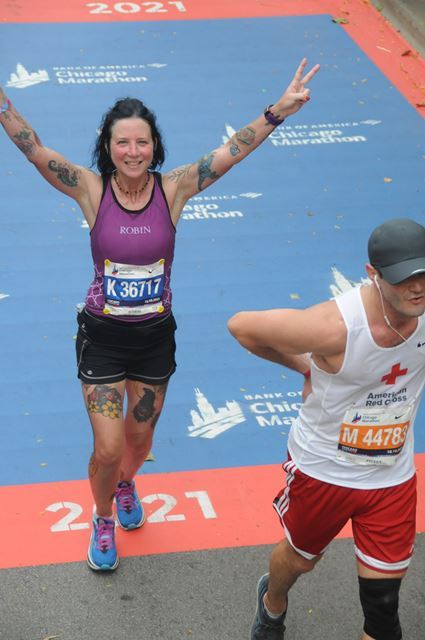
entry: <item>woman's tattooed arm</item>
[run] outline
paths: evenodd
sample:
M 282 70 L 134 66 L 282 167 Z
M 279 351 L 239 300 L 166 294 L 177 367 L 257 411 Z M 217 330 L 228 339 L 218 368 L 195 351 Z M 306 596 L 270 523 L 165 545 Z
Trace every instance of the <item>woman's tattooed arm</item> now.
M 58 153 L 44 146 L 32 126 L 25 120 L 8 99 L 4 92 L 0 87 L 0 123 L 10 139 L 29 161 L 34 164 L 43 177 L 49 181 L 55 188 L 77 199 L 82 191 L 78 191 L 79 186 L 83 188 L 86 183 L 82 182 L 83 172 L 82 168 L 70 163 Z
M 0 103 L 5 109 L 0 117 L 0 123 L 11 140 L 22 152 L 29 160 L 37 148 L 42 146 L 40 139 L 37 134 L 32 128 L 16 110 L 12 104 L 7 98 L 4 92 L 0 88 Z
M 60 182 L 66 186 L 71 187 L 76 187 L 79 181 L 81 173 L 78 169 L 66 162 L 61 163 L 54 160 L 48 161 L 48 167 L 50 171 L 56 174 Z

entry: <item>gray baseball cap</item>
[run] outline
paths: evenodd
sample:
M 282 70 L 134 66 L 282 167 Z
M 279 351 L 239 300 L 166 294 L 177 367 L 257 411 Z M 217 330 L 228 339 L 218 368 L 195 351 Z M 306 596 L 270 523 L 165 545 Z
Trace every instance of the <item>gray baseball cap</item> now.
M 372 233 L 368 242 L 368 252 L 370 264 L 378 269 L 384 279 L 391 284 L 397 284 L 413 275 L 425 272 L 425 227 L 410 219 L 402 218 L 388 220 L 376 228 Z

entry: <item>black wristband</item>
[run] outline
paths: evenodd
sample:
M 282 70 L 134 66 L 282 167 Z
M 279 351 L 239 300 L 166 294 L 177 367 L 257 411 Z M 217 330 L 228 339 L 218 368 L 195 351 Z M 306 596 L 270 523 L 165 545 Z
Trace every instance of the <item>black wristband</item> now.
M 284 122 L 284 118 L 280 119 L 273 115 L 273 114 L 270 110 L 270 108 L 274 105 L 270 105 L 265 108 L 264 112 L 264 116 L 267 121 L 268 122 L 272 125 L 274 126 L 278 126 Z

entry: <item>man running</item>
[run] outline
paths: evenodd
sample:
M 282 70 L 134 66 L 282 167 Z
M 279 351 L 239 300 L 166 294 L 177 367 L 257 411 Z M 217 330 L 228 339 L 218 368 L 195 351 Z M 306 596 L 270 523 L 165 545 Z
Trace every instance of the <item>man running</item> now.
M 257 588 L 257 608 L 250 640 L 283 640 L 289 590 L 301 574 L 312 570 L 338 532 L 351 519 L 359 580 L 359 592 L 365 620 L 362 640 L 399 640 L 402 636 L 398 613 L 398 593 L 412 555 L 415 535 L 416 481 L 414 462 L 413 426 L 425 380 L 425 227 L 410 219 L 390 219 L 372 231 L 368 244 L 369 262 L 365 267 L 371 283 L 354 288 L 337 298 L 305 309 L 278 309 L 238 313 L 229 320 L 229 332 L 250 352 L 304 374 L 303 405 L 288 437 L 288 460 L 282 465 L 286 473 L 286 486 L 276 497 L 274 504 L 287 536 L 272 550 L 269 572 L 260 578 Z

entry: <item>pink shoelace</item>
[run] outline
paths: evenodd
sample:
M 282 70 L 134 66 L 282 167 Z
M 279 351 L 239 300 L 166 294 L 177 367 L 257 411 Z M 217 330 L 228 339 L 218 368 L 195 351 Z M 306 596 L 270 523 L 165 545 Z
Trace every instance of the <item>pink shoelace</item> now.
M 102 518 L 98 518 L 96 527 L 97 531 L 96 544 L 97 548 L 103 552 L 110 550 L 113 546 L 113 537 L 114 533 L 115 525 L 114 521 L 106 520 Z
M 133 484 L 120 483 L 117 488 L 115 496 L 117 504 L 119 509 L 124 510 L 129 514 L 136 506 L 134 495 L 134 489 Z

